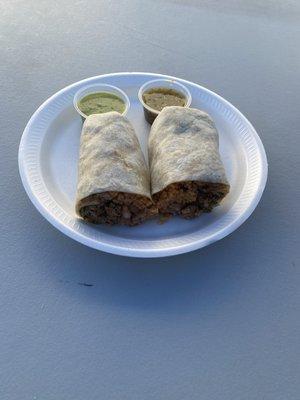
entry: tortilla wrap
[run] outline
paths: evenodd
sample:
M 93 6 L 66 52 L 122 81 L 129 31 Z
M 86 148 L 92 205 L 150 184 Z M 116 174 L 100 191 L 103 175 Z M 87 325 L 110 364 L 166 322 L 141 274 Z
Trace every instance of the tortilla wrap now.
M 78 177 L 76 208 L 77 214 L 87 221 L 94 223 L 100 223 L 130 225 L 136 225 L 155 214 L 156 210 L 151 199 L 149 173 L 139 142 L 132 126 L 128 120 L 116 111 L 102 114 L 95 114 L 88 116 L 84 123 L 81 136 Z
M 148 145 L 151 181 L 151 191 L 153 199 L 158 207 L 159 212 L 166 214 L 180 215 L 186 218 L 192 218 L 204 212 L 210 212 L 226 195 L 229 191 L 229 186 L 219 152 L 219 136 L 212 118 L 206 113 L 197 109 L 173 106 L 164 108 L 153 123 L 150 133 Z

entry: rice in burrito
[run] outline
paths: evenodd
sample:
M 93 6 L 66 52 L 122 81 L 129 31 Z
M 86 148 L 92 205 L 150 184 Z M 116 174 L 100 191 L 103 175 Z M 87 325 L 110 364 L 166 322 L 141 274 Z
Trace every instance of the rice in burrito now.
M 220 203 L 229 191 L 229 186 L 219 152 L 219 136 L 213 121 L 207 113 L 196 109 L 171 106 L 163 109 L 154 122 L 151 129 L 149 140 L 149 155 L 152 197 L 157 206 L 160 213 L 167 215 L 179 215 L 185 218 L 193 218 L 204 212 L 209 212 Z
M 136 225 L 156 214 L 157 210 L 151 199 L 149 175 L 145 160 L 136 135 L 132 126 L 128 120 L 116 111 L 102 114 L 95 114 L 88 116 L 83 125 L 81 137 L 76 206 L 76 211 L 78 215 L 88 222 L 95 223 L 130 225 Z

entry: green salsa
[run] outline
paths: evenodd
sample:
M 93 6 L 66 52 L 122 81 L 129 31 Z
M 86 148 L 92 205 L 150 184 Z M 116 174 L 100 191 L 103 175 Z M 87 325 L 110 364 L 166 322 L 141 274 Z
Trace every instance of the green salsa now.
M 176 90 L 160 87 L 156 87 L 158 88 L 153 88 L 148 90 L 143 93 L 143 100 L 146 105 L 153 109 L 157 111 L 161 111 L 164 107 L 169 106 L 185 106 L 186 102 L 186 99 L 184 95 Z
M 87 116 L 93 114 L 97 114 L 104 113 L 112 111 L 116 111 L 120 113 L 123 113 L 125 109 L 125 102 L 121 98 L 116 95 L 112 93 L 104 92 L 96 92 L 85 96 L 78 102 L 78 106 L 81 111 Z

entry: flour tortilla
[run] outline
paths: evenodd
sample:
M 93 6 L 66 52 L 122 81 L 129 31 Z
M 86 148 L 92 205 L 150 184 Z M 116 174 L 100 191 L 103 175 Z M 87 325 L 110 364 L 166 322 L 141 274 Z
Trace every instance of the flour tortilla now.
M 159 208 L 161 212 L 169 212 L 173 214 L 180 214 L 183 209 L 188 206 L 194 206 L 192 214 L 199 215 L 202 211 L 207 212 L 220 202 L 229 190 L 229 186 L 219 152 L 219 136 L 212 118 L 206 113 L 197 109 L 174 106 L 164 108 L 159 114 L 152 126 L 148 145 L 151 181 L 151 192 L 154 199 L 160 204 Z M 191 216 L 186 209 L 186 216 Z M 195 192 L 191 197 L 191 190 Z M 172 197 L 172 204 L 170 204 L 170 197 Z M 175 207 L 174 202 L 180 204 Z M 164 199 L 164 205 L 161 204 Z
M 81 136 L 76 207 L 76 213 L 90 222 L 99 223 L 118 223 L 131 225 L 140 222 L 148 213 L 139 216 L 131 214 L 128 206 L 137 199 L 139 208 L 151 208 L 152 204 L 150 189 L 149 173 L 139 142 L 132 126 L 128 120 L 116 111 L 102 114 L 96 114 L 88 116 L 84 123 Z M 125 210 L 121 211 L 124 205 Z M 135 207 L 135 212 L 138 213 Z

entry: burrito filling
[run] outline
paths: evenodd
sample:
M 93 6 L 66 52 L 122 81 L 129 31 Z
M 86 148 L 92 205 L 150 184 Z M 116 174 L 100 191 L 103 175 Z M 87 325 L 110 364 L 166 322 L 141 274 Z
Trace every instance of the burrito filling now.
M 150 199 L 142 195 L 121 192 L 109 191 L 91 195 L 80 201 L 78 206 L 79 212 L 82 218 L 89 222 L 97 224 L 122 225 L 133 226 L 139 224 L 145 220 L 157 214 L 157 208 L 155 207 Z
M 160 213 L 166 215 L 178 215 L 184 218 L 189 219 L 196 217 L 203 213 L 211 212 L 213 208 L 219 204 L 229 191 L 229 186 L 221 183 L 207 183 L 195 181 L 187 181 L 183 182 L 179 182 L 170 184 L 163 190 L 153 195 L 153 198 L 157 206 Z

